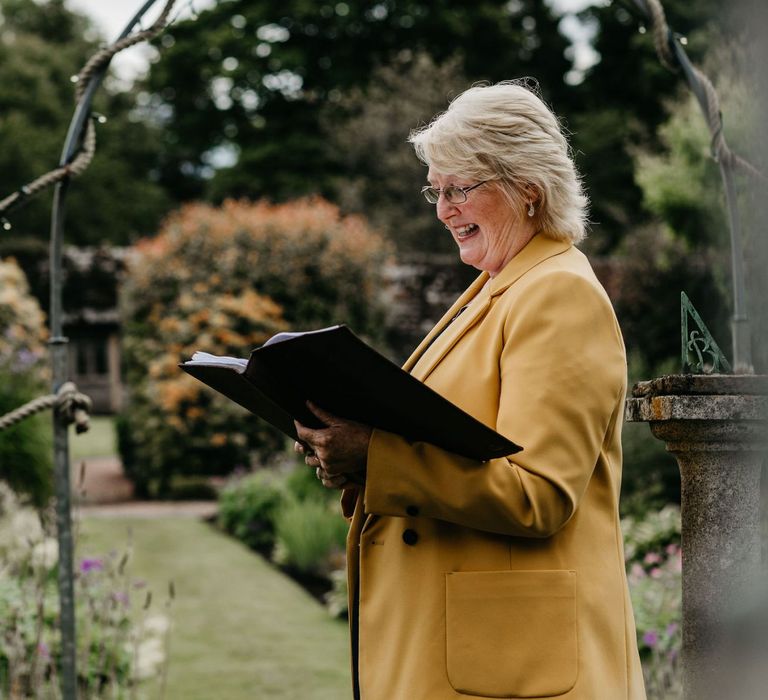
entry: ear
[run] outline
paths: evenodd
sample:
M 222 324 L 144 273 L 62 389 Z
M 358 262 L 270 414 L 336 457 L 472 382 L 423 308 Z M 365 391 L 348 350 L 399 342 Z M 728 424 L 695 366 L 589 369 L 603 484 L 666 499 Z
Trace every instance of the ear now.
M 544 198 L 543 193 L 539 186 L 533 183 L 526 183 L 522 188 L 524 195 L 526 201 L 532 203 L 537 210 L 542 203 Z

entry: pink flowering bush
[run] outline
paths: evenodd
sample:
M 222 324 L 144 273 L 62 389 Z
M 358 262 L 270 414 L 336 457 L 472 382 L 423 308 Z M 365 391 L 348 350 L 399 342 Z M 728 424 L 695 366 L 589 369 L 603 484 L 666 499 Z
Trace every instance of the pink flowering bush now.
M 672 700 L 680 696 L 679 655 L 681 643 L 681 584 L 682 556 L 680 544 L 680 515 L 678 506 L 668 505 L 658 511 L 651 511 L 642 518 L 626 518 L 622 521 L 629 586 L 636 621 L 638 641 L 649 700 Z
M 119 429 L 121 451 L 125 466 L 140 491 L 152 494 L 168 493 L 175 474 L 227 474 L 237 467 L 247 468 L 281 450 L 284 444 L 282 436 L 228 400 L 217 395 L 179 370 L 177 364 L 198 350 L 242 357 L 281 329 L 308 330 L 346 321 L 357 333 L 374 339 L 382 337 L 383 309 L 377 297 L 382 265 L 389 253 L 386 244 L 358 217 L 343 217 L 335 206 L 318 198 L 277 205 L 264 202 L 226 201 L 223 205 L 189 204 L 170 217 L 156 237 L 140 242 L 126 280 L 122 302 L 125 325 L 125 351 L 129 397 Z

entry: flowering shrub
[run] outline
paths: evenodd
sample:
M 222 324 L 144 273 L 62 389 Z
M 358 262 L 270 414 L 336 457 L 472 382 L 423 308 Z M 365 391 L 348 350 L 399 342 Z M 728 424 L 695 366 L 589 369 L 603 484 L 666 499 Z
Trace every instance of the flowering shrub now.
M 0 576 L 0 697 L 24 698 L 59 697 L 56 690 L 60 674 L 61 652 L 58 624 L 59 602 L 56 587 L 58 552 L 57 544 L 35 511 L 20 505 L 13 492 L 0 481 L 0 558 L 4 563 Z M 120 557 L 114 552 L 103 558 L 88 558 L 80 561 L 75 576 L 78 681 L 83 698 L 127 697 L 129 687 L 139 681 L 158 675 L 164 663 L 168 620 L 165 615 L 149 613 L 146 603 L 138 613 L 136 600 L 147 602 L 143 583 L 131 581 L 126 572 L 127 555 Z
M 0 416 L 14 410 L 33 398 L 47 393 L 47 369 L 45 317 L 36 300 L 30 295 L 26 277 L 14 260 L 0 260 Z M 34 416 L 0 432 L 0 478 L 8 482 L 15 490 L 28 496 L 38 505 L 43 505 L 51 493 L 51 442 L 50 413 Z
M 680 512 L 677 506 L 667 505 L 659 511 L 650 511 L 643 519 L 627 518 L 622 521 L 630 591 L 635 617 L 639 646 L 649 700 L 672 700 L 680 696 L 679 655 L 681 643 L 681 580 L 682 562 L 680 542 Z
M 281 449 L 284 440 L 271 429 L 179 370 L 177 364 L 197 350 L 243 357 L 278 331 L 290 328 L 305 330 L 344 321 L 361 334 L 376 338 L 381 336 L 383 311 L 376 298 L 382 263 L 388 253 L 385 244 L 357 217 L 341 217 L 337 207 L 317 198 L 279 205 L 229 201 L 218 207 L 191 203 L 169 218 L 156 238 L 139 243 L 123 292 L 123 315 L 126 321 L 125 356 L 130 397 L 119 428 L 121 453 L 127 470 L 142 491 L 167 492 L 174 473 L 227 473 L 237 466 L 247 467 Z

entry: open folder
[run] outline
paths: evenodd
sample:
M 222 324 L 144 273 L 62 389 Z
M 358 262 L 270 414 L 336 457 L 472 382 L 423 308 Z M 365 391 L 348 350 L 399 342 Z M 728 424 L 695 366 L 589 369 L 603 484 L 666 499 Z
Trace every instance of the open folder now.
M 370 347 L 345 326 L 341 325 L 302 333 L 279 333 L 251 353 L 249 360 L 211 355 L 203 352 L 194 353 L 192 359 L 179 365 L 183 370 L 273 425 L 296 440 L 294 418 L 308 427 L 319 428 L 323 425 L 305 404 L 310 400 L 330 413 L 400 435 L 411 442 L 427 442 L 459 455 L 481 460 L 513 454 L 523 449 L 463 411 Z

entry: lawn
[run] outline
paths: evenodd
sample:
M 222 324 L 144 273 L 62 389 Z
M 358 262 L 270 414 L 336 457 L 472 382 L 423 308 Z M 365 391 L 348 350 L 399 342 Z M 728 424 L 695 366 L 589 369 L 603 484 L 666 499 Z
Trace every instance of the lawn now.
M 117 453 L 114 419 L 109 416 L 91 416 L 89 430 L 81 434 L 76 434 L 74 426 L 70 427 L 69 440 L 72 462 L 86 458 L 111 456 Z
M 100 556 L 112 550 L 124 550 L 132 531 L 133 553 L 129 566 L 134 577 L 146 580 L 155 593 L 153 605 L 164 606 L 169 581 L 173 580 L 176 596 L 171 609 L 172 627 L 166 699 L 176 700 L 340 700 L 351 696 L 346 623 L 331 619 L 323 607 L 259 556 L 201 521 L 190 518 L 168 518 L 142 519 L 85 517 L 77 556 Z M 148 700 L 160 697 L 157 693 L 149 691 Z

